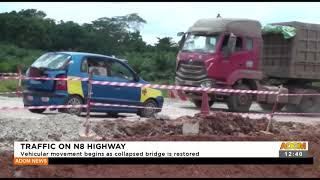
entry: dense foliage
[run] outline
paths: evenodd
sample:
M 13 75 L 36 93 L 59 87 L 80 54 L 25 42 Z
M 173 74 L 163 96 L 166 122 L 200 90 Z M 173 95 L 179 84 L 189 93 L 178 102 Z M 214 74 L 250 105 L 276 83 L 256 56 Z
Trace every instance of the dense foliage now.
M 158 38 L 158 42 L 152 46 L 143 41 L 139 30 L 141 26 L 147 23 L 143 18 L 134 13 L 123 16 L 111 17 L 103 17 L 89 23 L 81 24 L 71 21 L 66 22 L 62 21 L 57 22 L 53 19 L 47 18 L 45 12 L 33 9 L 27 9 L 18 12 L 14 11 L 0 14 L 0 55 L 0 72 L 16 72 L 16 64 L 21 64 L 30 65 L 41 53 L 49 51 L 80 51 L 96 53 L 108 55 L 114 55 L 118 57 L 127 59 L 136 71 L 146 80 L 153 81 L 169 82 L 173 80 L 174 76 L 175 60 L 178 49 L 177 44 L 172 42 L 171 37 Z

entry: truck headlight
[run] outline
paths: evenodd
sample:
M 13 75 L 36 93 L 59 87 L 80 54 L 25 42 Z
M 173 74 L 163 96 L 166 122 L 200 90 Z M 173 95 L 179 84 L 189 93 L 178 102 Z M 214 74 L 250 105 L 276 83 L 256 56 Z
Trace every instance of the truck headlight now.
M 213 84 L 212 81 L 205 81 L 203 82 L 202 82 L 200 86 L 203 88 L 211 88 Z

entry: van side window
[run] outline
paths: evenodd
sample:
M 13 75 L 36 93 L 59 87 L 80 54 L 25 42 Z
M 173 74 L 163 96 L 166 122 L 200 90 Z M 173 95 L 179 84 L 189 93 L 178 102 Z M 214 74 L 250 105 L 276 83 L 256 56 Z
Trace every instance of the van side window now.
M 92 57 L 87 57 L 82 61 L 81 68 L 81 72 L 85 72 L 87 73 L 92 72 L 93 75 L 102 76 L 106 77 L 108 75 L 108 71 L 107 67 L 106 62 L 104 59 Z
M 110 77 L 115 77 L 128 80 L 130 81 L 134 80 L 134 77 L 131 71 L 126 67 L 120 63 L 115 61 L 114 60 L 111 64 L 110 62 Z
M 247 38 L 246 41 L 246 49 L 249 50 L 253 49 L 253 39 L 251 38 Z

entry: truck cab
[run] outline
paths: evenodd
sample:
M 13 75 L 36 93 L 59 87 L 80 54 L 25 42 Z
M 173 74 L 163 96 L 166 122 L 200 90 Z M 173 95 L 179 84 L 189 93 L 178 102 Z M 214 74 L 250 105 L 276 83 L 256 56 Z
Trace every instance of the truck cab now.
M 263 79 L 263 74 L 260 69 L 260 54 L 262 46 L 261 24 L 258 21 L 245 19 L 215 18 L 213 19 L 201 19 L 197 21 L 184 33 L 179 33 L 182 37 L 180 43 L 180 50 L 177 56 L 176 69 L 176 75 L 175 80 L 177 85 L 202 87 L 209 88 L 220 88 L 249 89 L 254 90 L 258 89 L 257 81 Z M 208 95 L 210 98 L 209 105 L 212 105 L 214 101 L 220 101 L 227 102 L 229 109 L 236 112 L 248 111 L 254 98 L 251 94 L 242 94 L 238 95 L 222 93 L 213 93 Z M 201 106 L 201 95 L 193 92 L 183 92 L 193 101 L 196 106 Z

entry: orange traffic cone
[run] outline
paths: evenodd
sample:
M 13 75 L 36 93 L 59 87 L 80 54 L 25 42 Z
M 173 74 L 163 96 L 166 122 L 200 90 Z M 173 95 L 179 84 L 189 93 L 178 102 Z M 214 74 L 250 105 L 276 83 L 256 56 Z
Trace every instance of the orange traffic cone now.
M 169 90 L 169 97 L 174 99 L 175 97 L 176 99 L 174 92 L 174 90 Z

